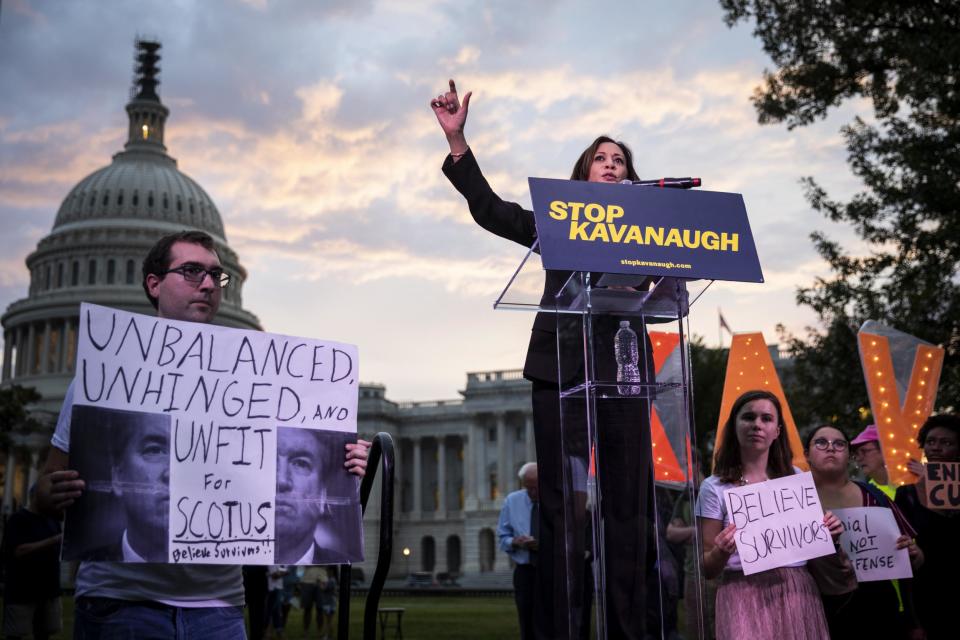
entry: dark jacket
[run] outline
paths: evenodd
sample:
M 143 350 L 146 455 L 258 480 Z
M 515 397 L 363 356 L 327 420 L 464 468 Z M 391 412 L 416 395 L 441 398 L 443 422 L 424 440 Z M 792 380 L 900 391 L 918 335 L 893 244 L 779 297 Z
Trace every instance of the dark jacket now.
M 531 247 L 537 237 L 534 214 L 515 203 L 502 200 L 492 189 L 483 175 L 472 153 L 469 149 L 456 164 L 448 154 L 443 166 L 443 172 L 453 185 L 466 199 L 472 216 L 481 227 L 499 236 L 527 247 Z M 581 317 L 574 315 L 560 315 L 538 311 L 534 320 L 524 366 L 523 373 L 527 380 L 566 384 L 583 373 L 582 349 L 565 349 L 560 352 L 559 369 L 564 372 L 563 380 L 559 380 L 557 338 L 559 329 L 565 337 L 579 337 L 581 333 Z M 618 319 L 612 316 L 599 318 L 594 331 L 594 347 L 597 359 L 598 377 L 612 379 L 615 375 L 615 363 L 613 353 L 613 338 L 618 326 Z M 567 282 L 572 272 L 557 270 L 545 270 L 544 285 L 540 303 L 541 309 L 554 305 L 555 296 Z M 647 339 L 641 322 L 631 321 L 635 331 L 643 339 Z M 646 379 L 652 379 L 652 364 L 648 362 Z

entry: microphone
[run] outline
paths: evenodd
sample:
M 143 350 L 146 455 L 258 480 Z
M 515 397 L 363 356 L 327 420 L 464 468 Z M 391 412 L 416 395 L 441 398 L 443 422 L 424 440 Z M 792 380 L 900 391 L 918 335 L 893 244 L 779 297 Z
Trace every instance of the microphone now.
M 701 186 L 702 182 L 700 178 L 686 177 L 679 178 L 665 177 L 666 178 L 633 181 L 626 179 L 620 182 L 623 184 L 630 184 L 640 186 L 649 186 L 665 188 L 671 188 L 688 189 Z

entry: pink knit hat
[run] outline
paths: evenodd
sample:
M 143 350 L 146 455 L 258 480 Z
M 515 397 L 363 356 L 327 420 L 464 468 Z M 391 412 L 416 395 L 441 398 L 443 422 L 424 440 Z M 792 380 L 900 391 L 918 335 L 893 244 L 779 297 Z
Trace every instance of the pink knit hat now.
M 865 428 L 862 432 L 851 441 L 850 445 L 854 447 L 870 442 L 879 442 L 879 435 L 878 430 L 875 424 L 871 424 Z

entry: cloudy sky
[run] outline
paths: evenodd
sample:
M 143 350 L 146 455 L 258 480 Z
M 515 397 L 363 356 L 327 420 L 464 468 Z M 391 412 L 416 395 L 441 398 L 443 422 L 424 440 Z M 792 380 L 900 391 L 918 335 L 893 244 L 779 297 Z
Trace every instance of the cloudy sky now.
M 718 307 L 735 331 L 760 331 L 773 343 L 777 322 L 799 331 L 815 317 L 794 303 L 795 288 L 826 272 L 807 236 L 817 228 L 850 240 L 849 231 L 831 226 L 805 204 L 798 178 L 813 174 L 837 197 L 856 190 L 838 131 L 858 107 L 846 107 L 825 122 L 795 131 L 758 124 L 749 97 L 769 62 L 747 24 L 727 29 L 717 3 L 709 0 L 650 0 L 638 2 L 418 0 L 388 1 L 165 0 L 153 2 L 3 0 L 0 17 L 0 309 L 27 295 L 28 278 L 23 259 L 51 229 L 57 209 L 70 188 L 123 147 L 135 35 L 158 38 L 163 44 L 160 95 L 170 111 L 165 144 L 183 171 L 200 182 L 218 205 L 231 244 L 250 273 L 244 300 L 267 330 L 359 344 L 363 381 L 385 383 L 390 399 L 419 400 L 456 398 L 468 371 L 520 368 L 532 318 L 526 313 L 493 310 L 492 304 L 526 250 L 480 230 L 440 170 L 447 146 L 428 104 L 453 76 L 461 89 L 474 91 L 466 134 L 489 180 L 502 197 L 528 205 L 527 176 L 567 177 L 578 154 L 597 134 L 608 133 L 633 145 L 641 177 L 701 176 L 707 189 L 743 193 L 766 280 L 764 284 L 717 283 L 697 302 L 691 322 L 693 331 L 716 345 Z

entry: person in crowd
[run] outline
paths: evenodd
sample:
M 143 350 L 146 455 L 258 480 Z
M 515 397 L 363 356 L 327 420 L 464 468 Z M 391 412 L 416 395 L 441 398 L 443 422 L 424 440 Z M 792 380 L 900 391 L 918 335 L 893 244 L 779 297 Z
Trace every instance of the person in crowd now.
M 303 569 L 293 566 L 291 566 L 283 577 L 283 587 L 281 611 L 282 611 L 282 625 L 284 629 L 286 628 L 290 611 L 295 606 L 299 604 L 299 600 L 298 596 L 300 577 L 299 572 Z
M 122 633 L 145 640 L 176 637 L 188 640 L 232 640 L 245 637 L 243 610 L 244 597 L 241 567 L 229 565 L 128 564 L 112 562 L 82 562 L 76 575 L 75 638 L 111 637 Z M 212 237 L 202 231 L 184 231 L 164 236 L 149 251 L 143 263 L 143 290 L 160 317 L 173 320 L 207 323 L 214 321 L 220 304 L 223 288 L 229 285 L 230 275 L 223 268 Z M 37 486 L 38 502 L 45 513 L 57 514 L 77 500 L 85 488 L 84 481 L 69 463 L 71 417 L 75 390 L 72 383 L 68 388 L 52 440 L 53 446 Z M 345 467 L 358 476 L 364 475 L 369 444 L 362 440 L 346 446 Z
M 520 635 L 521 640 L 534 640 L 534 594 L 537 559 L 538 541 L 535 530 L 538 508 L 538 488 L 537 465 L 533 462 L 528 462 L 520 468 L 518 473 L 523 489 L 512 492 L 505 498 L 498 522 L 497 531 L 500 549 L 506 553 L 514 563 L 513 580 L 515 600 L 518 612 Z
M 284 640 L 285 621 L 283 613 L 284 597 L 284 580 L 291 570 L 295 571 L 295 567 L 288 567 L 288 565 L 270 565 L 267 572 L 267 581 L 268 597 L 267 602 L 268 624 L 266 637 L 277 640 Z
M 62 629 L 59 546 L 61 541 L 61 531 L 59 522 L 39 512 L 36 502 L 36 485 L 30 488 L 27 505 L 11 515 L 5 524 L 0 552 L 2 556 L 4 583 L 2 638 L 13 640 L 30 636 L 36 640 L 45 640 Z
M 929 640 L 939 640 L 957 637 L 957 624 L 951 607 L 956 606 L 957 582 L 960 571 L 960 552 L 957 545 L 960 540 L 960 510 L 931 509 L 927 499 L 923 463 L 911 459 L 909 469 L 919 478 L 917 483 L 898 487 L 895 502 L 916 532 L 916 541 L 925 554 L 925 564 L 914 574 L 913 587 L 914 604 L 921 624 Z M 942 414 L 929 417 L 918 432 L 917 440 L 928 462 L 960 462 L 960 416 L 953 414 Z
M 696 586 L 701 577 L 697 565 L 699 556 L 695 553 L 697 528 L 695 520 L 691 491 L 685 488 L 674 505 L 666 530 L 665 539 L 672 545 L 682 545 L 686 548 L 682 555 L 683 570 L 681 596 L 684 614 L 683 627 L 684 637 L 698 638 L 702 627 L 704 640 L 712 640 L 714 636 L 714 608 L 716 596 L 716 579 L 702 580 L 702 595 Z M 697 465 L 697 484 L 701 485 L 705 477 Z M 699 596 L 703 598 L 703 611 L 698 607 L 696 601 Z
M 846 554 L 842 548 L 838 551 L 840 564 L 850 575 L 843 593 L 822 593 L 831 638 L 867 637 L 872 638 L 921 637 L 920 625 L 913 614 L 907 581 L 901 581 L 901 593 L 891 581 L 868 581 L 857 584 L 852 565 L 843 562 Z M 883 492 L 869 485 L 851 480 L 848 473 L 850 445 L 842 432 L 831 425 L 821 425 L 810 431 L 805 440 L 805 452 L 823 509 L 833 510 L 859 507 L 883 507 L 891 509 L 899 527 L 901 534 L 897 541 L 897 548 L 908 550 L 912 567 L 915 572 L 923 563 L 923 553 L 914 540 L 915 533 L 898 509 Z M 824 567 L 828 575 L 835 575 L 825 565 L 817 564 L 818 559 L 811 562 L 811 567 Z M 906 605 L 901 616 L 901 598 Z
M 682 490 L 678 492 L 675 487 L 658 485 L 655 489 L 655 505 L 658 515 L 655 528 L 650 531 L 656 531 L 656 540 L 651 542 L 650 549 L 656 549 L 657 561 L 657 571 L 651 571 L 648 575 L 649 591 L 659 593 L 659 598 L 648 598 L 648 631 L 667 640 L 682 640 L 680 633 L 680 614 L 679 605 L 685 585 L 684 564 L 687 550 L 684 544 L 677 540 L 676 530 L 671 528 L 671 522 L 677 505 L 686 493 Z
M 895 487 L 889 484 L 889 478 L 877 427 L 871 424 L 852 440 L 850 444 L 854 460 L 868 483 L 876 487 L 881 491 L 892 501 L 895 497 Z
M 728 489 L 791 475 L 799 471 L 791 465 L 792 456 L 779 399 L 768 390 L 747 391 L 736 399 L 724 426 L 722 437 L 715 453 L 713 474 L 703 482 L 695 510 L 703 544 L 703 569 L 706 578 L 721 577 L 716 597 L 716 636 L 718 640 L 733 640 L 743 638 L 797 640 L 821 640 L 828 637 L 827 625 L 818 589 L 803 561 L 750 575 L 744 575 L 735 542 L 736 526 L 729 517 L 723 496 Z M 842 533 L 842 522 L 828 510 L 824 517 L 824 525 L 835 539 Z
M 562 318 L 560 330 L 554 314 L 538 313 L 534 321 L 524 367 L 524 377 L 532 382 L 532 406 L 539 479 L 539 532 L 534 614 L 537 637 L 562 638 L 578 634 L 588 616 L 588 601 L 582 597 L 586 574 L 581 564 L 566 557 L 585 555 L 584 523 L 564 521 L 561 438 L 560 386 L 569 386 L 583 375 L 582 350 L 562 351 L 558 365 L 558 333 L 563 341 L 581 336 L 577 318 Z M 652 469 L 648 402 L 640 398 L 597 409 L 608 414 L 598 420 L 605 426 L 598 434 L 598 481 L 604 497 L 601 515 L 604 521 L 605 554 L 616 561 L 606 562 L 605 579 L 607 600 L 604 609 L 609 637 L 641 638 L 645 635 L 648 564 L 647 544 L 650 538 Z M 430 102 L 451 151 L 443 164 L 443 173 L 466 200 L 473 219 L 484 229 L 528 248 L 537 240 L 533 213 L 516 203 L 504 201 L 496 195 L 484 177 L 464 134 L 472 92 L 465 93 L 461 104 L 453 79 L 448 89 Z M 638 179 L 629 147 L 606 136 L 600 136 L 584 150 L 574 165 L 570 180 L 611 183 Z M 541 305 L 554 305 L 556 295 L 570 277 L 570 272 L 546 270 Z M 636 332 L 647 344 L 640 349 L 646 356 L 639 367 L 642 380 L 654 379 L 649 339 L 639 323 Z M 595 327 L 594 335 L 611 341 L 618 327 L 615 321 L 601 331 Z M 601 350 L 606 355 L 598 367 L 615 367 L 612 344 Z M 573 419 L 567 410 L 565 419 L 585 423 L 585 415 Z M 567 455 L 587 458 L 587 449 Z M 584 414 L 582 406 L 570 410 Z
M 308 637 L 308 633 L 313 609 L 316 609 L 316 615 L 319 640 L 326 640 L 333 637 L 336 631 L 333 625 L 333 620 L 336 609 L 337 581 L 337 566 L 311 566 L 306 568 L 300 583 L 301 603 L 304 615 L 304 637 Z
M 323 586 L 320 599 L 320 607 L 318 611 L 318 624 L 320 628 L 321 636 L 321 640 L 326 640 L 326 638 L 334 638 L 336 634 L 336 628 L 334 625 L 334 615 L 336 611 L 338 591 L 339 568 L 335 566 L 327 567 L 328 576 L 326 581 Z M 322 625 L 319 623 L 322 619 Z

